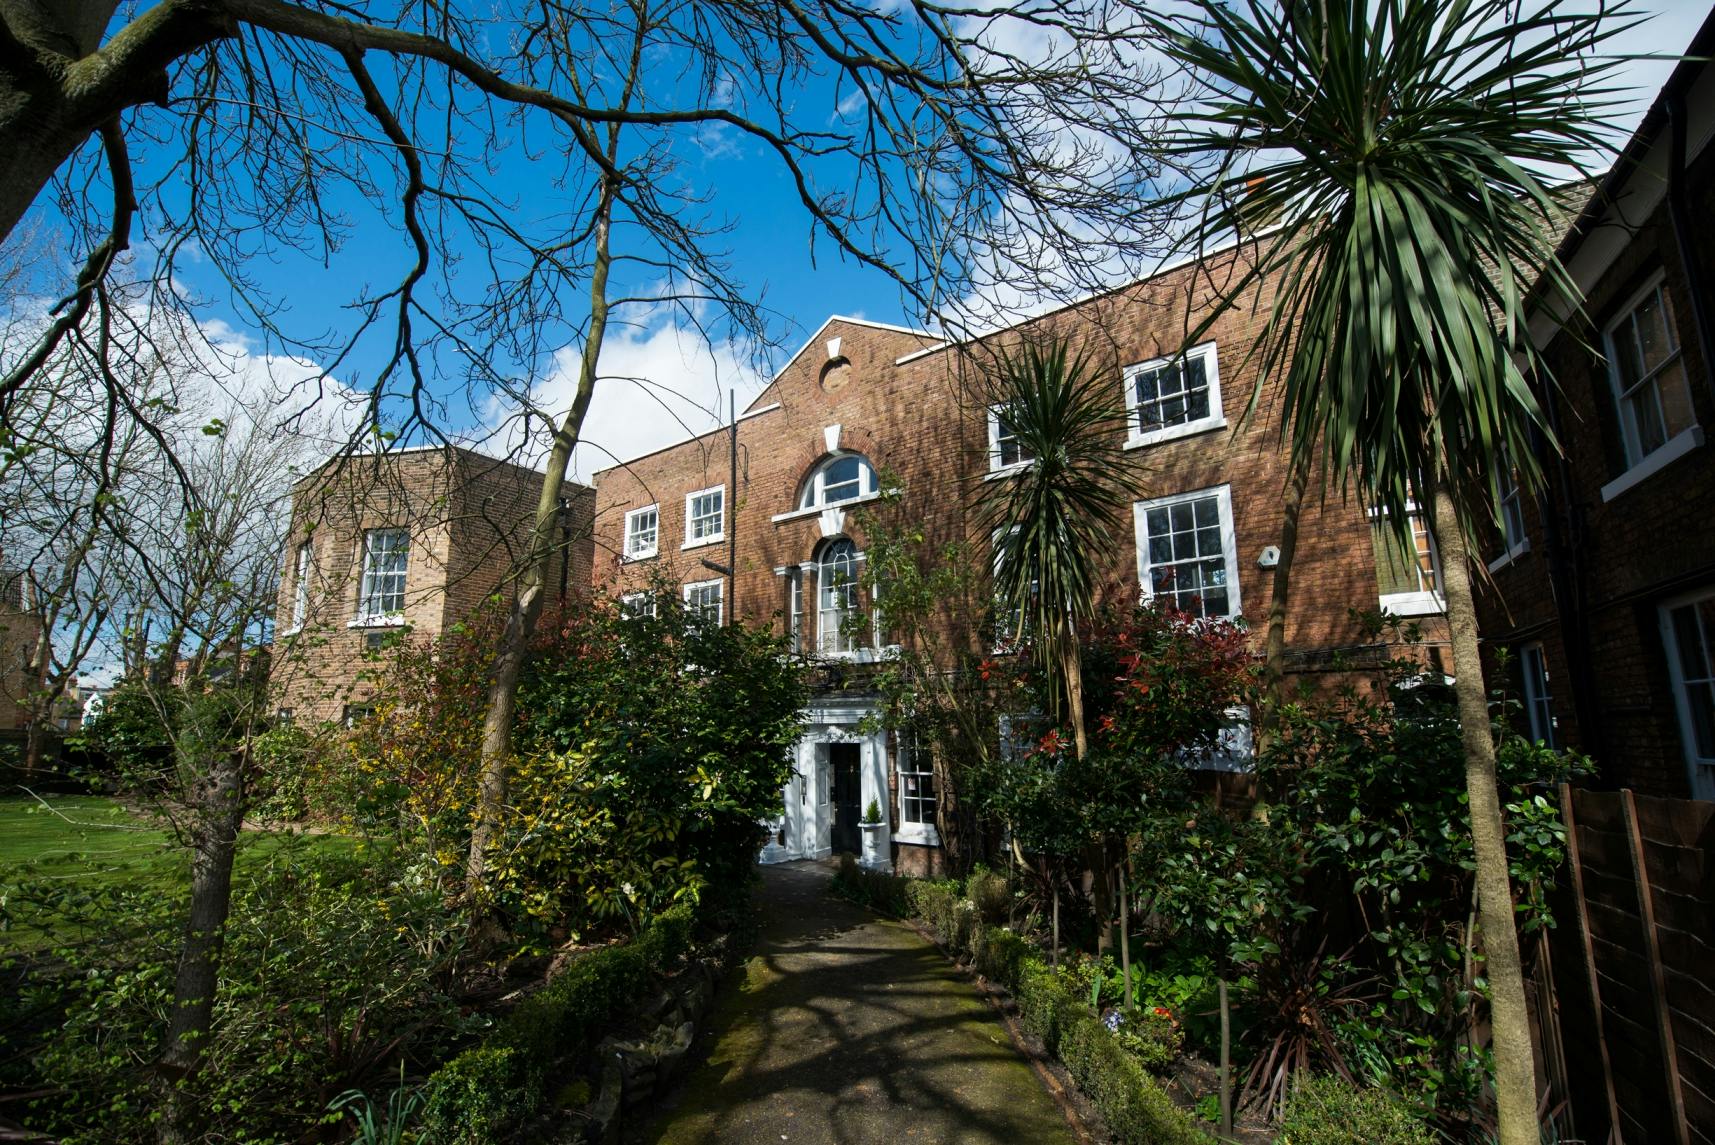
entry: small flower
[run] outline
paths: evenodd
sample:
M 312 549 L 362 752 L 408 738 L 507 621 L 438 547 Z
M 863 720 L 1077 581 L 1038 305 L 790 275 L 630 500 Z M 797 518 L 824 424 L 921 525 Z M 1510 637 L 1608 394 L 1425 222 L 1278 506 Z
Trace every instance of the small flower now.
M 1106 1027 L 1112 1032 L 1117 1032 L 1124 1023 L 1124 1016 L 1117 1010 L 1109 1010 L 1103 1020 Z

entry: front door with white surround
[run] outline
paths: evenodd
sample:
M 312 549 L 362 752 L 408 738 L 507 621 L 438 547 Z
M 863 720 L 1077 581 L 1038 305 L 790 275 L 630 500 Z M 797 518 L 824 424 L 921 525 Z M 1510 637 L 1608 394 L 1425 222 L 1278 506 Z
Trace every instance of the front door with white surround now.
M 856 851 L 862 843 L 857 821 L 872 800 L 882 809 L 890 806 L 887 778 L 888 757 L 884 732 L 859 730 L 861 721 L 872 709 L 868 703 L 832 702 L 808 711 L 805 731 L 797 746 L 793 772 L 782 794 L 781 845 L 765 853 L 764 860 L 823 859 L 842 849 Z M 881 827 L 881 855 L 890 854 L 889 829 Z

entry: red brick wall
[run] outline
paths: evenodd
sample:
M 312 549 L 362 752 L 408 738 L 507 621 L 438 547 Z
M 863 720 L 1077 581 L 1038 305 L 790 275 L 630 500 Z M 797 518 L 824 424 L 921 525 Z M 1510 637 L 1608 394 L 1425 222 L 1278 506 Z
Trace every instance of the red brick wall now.
M 772 520 L 795 509 L 802 480 L 826 452 L 824 427 L 839 425 L 839 448 L 864 452 L 879 469 L 894 474 L 903 492 L 901 513 L 923 525 L 931 538 L 965 538 L 972 529 L 968 505 L 988 468 L 987 411 L 976 394 L 982 357 L 948 349 L 896 362 L 922 345 L 914 335 L 834 319 L 764 393 L 757 407 L 779 402 L 780 408 L 740 421 L 740 482 L 736 504 L 739 611 L 749 619 L 768 617 L 784 608 L 784 583 L 774 569 L 809 561 L 821 535 L 815 515 Z M 1259 417 L 1240 425 L 1256 381 L 1245 354 L 1262 323 L 1265 298 L 1231 311 L 1213 327 L 1227 427 L 1141 449 L 1145 471 L 1136 493 L 1142 499 L 1231 485 L 1242 608 L 1260 627 L 1272 589 L 1272 573 L 1256 566 L 1263 547 L 1279 543 L 1286 464 L 1266 396 Z M 725 545 L 684 552 L 684 497 L 691 491 L 727 482 L 728 444 L 721 431 L 596 474 L 595 586 L 615 594 L 644 587 L 653 577 L 672 585 L 715 577 L 697 566 L 701 556 L 725 563 Z M 1367 513 L 1334 490 L 1325 498 L 1311 498 L 1302 516 L 1287 639 L 1291 649 L 1327 648 L 1362 643 L 1365 637 L 1348 610 L 1377 607 L 1378 593 Z M 1189 268 L 1040 320 L 1035 327 L 1063 332 L 1092 353 L 1119 390 L 1121 368 L 1176 350 L 1190 314 L 1208 304 Z M 636 562 L 622 561 L 624 512 L 654 502 L 660 506 L 660 556 Z M 1110 553 L 1110 579 L 1132 593 L 1138 584 L 1135 536 L 1129 516 Z M 853 367 L 849 383 L 830 395 L 817 382 L 827 358 L 824 343 L 837 336 Z M 863 540 L 849 513 L 846 529 L 862 547 Z

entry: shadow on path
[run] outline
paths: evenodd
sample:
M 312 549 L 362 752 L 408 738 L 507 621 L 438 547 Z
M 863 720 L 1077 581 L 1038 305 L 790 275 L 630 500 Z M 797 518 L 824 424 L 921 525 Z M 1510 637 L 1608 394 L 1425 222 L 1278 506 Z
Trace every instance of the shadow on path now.
M 763 868 L 764 927 L 757 951 L 725 991 L 709 1022 L 709 1051 L 640 1139 L 662 1145 L 713 1142 L 861 1145 L 872 1142 L 1031 1143 L 1067 1145 L 1074 1140 L 1061 1112 L 988 1006 L 937 950 L 908 928 L 828 895 L 829 868 L 812 862 Z

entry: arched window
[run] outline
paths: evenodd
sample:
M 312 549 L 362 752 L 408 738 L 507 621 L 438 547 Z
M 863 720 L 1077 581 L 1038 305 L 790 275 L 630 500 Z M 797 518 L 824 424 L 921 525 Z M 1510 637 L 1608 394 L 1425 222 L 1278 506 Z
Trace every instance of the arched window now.
M 828 458 L 814 471 L 804 485 L 799 508 L 806 509 L 835 505 L 852 501 L 877 492 L 876 472 L 870 462 L 861 454 L 843 453 Z
M 848 653 L 856 650 L 860 642 L 851 619 L 857 614 L 859 598 L 859 555 L 853 541 L 842 537 L 828 542 L 823 548 L 817 562 L 818 630 L 818 651 L 824 655 Z

